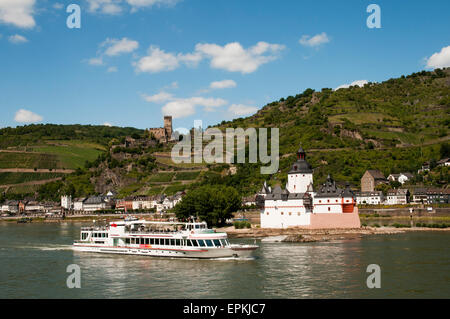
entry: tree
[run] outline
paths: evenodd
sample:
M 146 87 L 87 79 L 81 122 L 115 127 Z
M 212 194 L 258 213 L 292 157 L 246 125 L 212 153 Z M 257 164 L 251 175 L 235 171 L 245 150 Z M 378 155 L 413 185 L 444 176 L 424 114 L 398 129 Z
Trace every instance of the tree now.
M 213 186 L 203 186 L 191 191 L 175 206 L 174 210 L 177 218 L 188 218 L 191 216 L 195 216 L 208 223 L 208 225 L 215 226 L 223 226 L 226 220 L 232 217 L 232 213 L 240 209 L 241 207 L 241 197 L 235 188 L 221 185 L 215 185 Z

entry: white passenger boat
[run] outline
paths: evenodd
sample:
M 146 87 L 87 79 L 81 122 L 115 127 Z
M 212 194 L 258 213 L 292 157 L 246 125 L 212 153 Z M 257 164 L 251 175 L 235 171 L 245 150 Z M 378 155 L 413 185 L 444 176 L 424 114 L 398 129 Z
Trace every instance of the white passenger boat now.
M 230 244 L 226 233 L 219 233 L 207 228 L 206 222 L 165 222 L 131 219 L 111 222 L 105 226 L 81 227 L 81 239 L 74 242 L 73 249 L 77 251 L 90 252 L 139 255 L 163 257 L 206 258 L 248 257 L 259 247 L 255 245 Z

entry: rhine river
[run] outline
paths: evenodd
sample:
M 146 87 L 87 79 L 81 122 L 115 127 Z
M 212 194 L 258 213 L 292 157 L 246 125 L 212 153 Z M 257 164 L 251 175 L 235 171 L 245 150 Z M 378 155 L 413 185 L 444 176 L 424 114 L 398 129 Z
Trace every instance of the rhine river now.
M 450 298 L 450 232 L 413 232 L 391 235 L 376 235 L 353 240 L 316 243 L 262 243 L 254 259 L 248 260 L 188 260 L 73 252 L 70 246 L 74 239 L 78 239 L 81 222 L 24 224 L 0 223 L 0 298 L 200 298 L 419 298 Z M 368 289 L 366 283 L 367 276 L 366 269 L 369 264 L 378 264 L 381 268 L 381 289 Z M 66 285 L 67 276 L 66 267 L 71 264 L 78 264 L 81 270 L 81 289 L 69 289 Z M 232 240 L 236 242 L 253 242 L 253 240 Z

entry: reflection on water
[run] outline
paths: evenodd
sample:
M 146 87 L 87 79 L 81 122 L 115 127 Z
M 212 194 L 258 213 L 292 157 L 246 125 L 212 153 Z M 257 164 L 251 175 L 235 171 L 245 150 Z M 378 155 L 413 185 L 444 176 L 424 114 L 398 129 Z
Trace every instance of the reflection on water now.
M 355 240 L 318 243 L 262 243 L 254 259 L 244 260 L 227 259 L 215 260 L 172 259 L 152 257 L 85 253 L 72 251 L 70 245 L 79 235 L 80 223 L 59 224 L 0 224 L 0 266 L 2 270 L 0 280 L 0 297 L 7 298 L 219 298 L 379 298 L 403 297 L 407 298 L 450 297 L 450 257 L 448 243 L 449 233 L 427 232 L 375 236 Z M 373 263 L 380 264 L 382 272 L 382 289 L 368 289 L 366 285 L 366 266 Z M 66 266 L 76 263 L 81 267 L 81 289 L 67 289 L 66 284 Z

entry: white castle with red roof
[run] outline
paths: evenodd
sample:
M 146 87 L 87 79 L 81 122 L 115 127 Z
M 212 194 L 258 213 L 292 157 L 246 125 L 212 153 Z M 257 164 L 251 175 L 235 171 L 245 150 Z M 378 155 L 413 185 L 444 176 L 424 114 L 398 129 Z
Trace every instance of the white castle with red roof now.
M 288 173 L 288 181 L 284 190 L 279 185 L 272 189 L 264 185 L 261 193 L 264 197 L 264 209 L 261 215 L 261 228 L 283 228 L 300 226 L 308 228 L 320 229 L 321 228 L 360 228 L 360 222 L 354 194 L 348 186 L 344 189 L 337 187 L 335 182 L 329 174 L 326 181 L 316 193 L 313 188 L 313 171 L 310 165 L 306 160 L 306 154 L 301 146 L 297 153 L 297 161 L 293 163 L 291 170 Z

